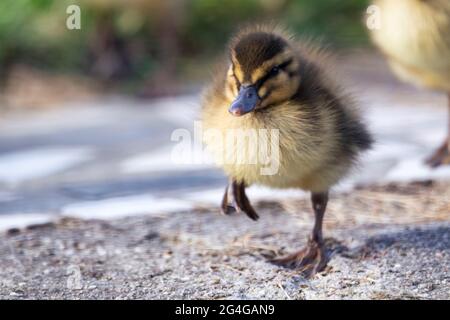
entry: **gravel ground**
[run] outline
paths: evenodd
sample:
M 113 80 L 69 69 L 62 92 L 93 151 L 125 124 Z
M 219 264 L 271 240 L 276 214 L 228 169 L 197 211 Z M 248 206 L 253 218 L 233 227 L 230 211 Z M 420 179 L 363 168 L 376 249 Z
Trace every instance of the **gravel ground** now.
M 20 230 L 10 230 L 0 235 L 0 299 L 171 299 L 176 298 L 201 299 L 450 299 L 450 183 L 430 184 L 416 185 L 395 185 L 365 188 L 347 194 L 333 195 L 325 222 L 325 235 L 330 248 L 331 260 L 327 269 L 312 279 L 305 279 L 296 271 L 277 267 L 267 262 L 267 258 L 294 250 L 304 243 L 313 222 L 308 200 L 292 200 L 279 203 L 264 202 L 255 204 L 263 219 L 255 223 L 244 216 L 225 217 L 218 214 L 217 208 L 199 208 L 191 212 L 134 217 L 111 221 L 63 219 L 50 224 L 33 226 Z

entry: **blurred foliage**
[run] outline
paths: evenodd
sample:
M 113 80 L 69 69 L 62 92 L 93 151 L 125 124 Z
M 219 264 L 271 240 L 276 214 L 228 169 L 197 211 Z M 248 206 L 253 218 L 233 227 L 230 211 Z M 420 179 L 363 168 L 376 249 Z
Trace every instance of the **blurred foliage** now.
M 284 19 L 286 24 L 298 33 L 311 35 L 333 43 L 339 46 L 350 46 L 366 44 L 367 38 L 364 19 L 366 10 L 370 2 L 366 0 L 318 0 L 312 1 L 302 0 L 298 1 L 292 0 L 289 7 L 285 12 Z
M 268 21 L 281 22 L 296 33 L 319 37 L 337 45 L 346 46 L 365 44 L 365 32 L 362 20 L 367 1 L 363 0 L 166 0 L 0 0 L 0 71 L 7 72 L 9 67 L 16 63 L 25 63 L 48 70 L 83 73 L 102 79 L 157 79 L 156 83 L 175 75 L 188 64 L 202 65 L 222 50 L 229 35 L 239 27 L 247 23 Z M 66 7 L 75 3 L 81 7 L 82 30 L 67 30 L 66 25 Z

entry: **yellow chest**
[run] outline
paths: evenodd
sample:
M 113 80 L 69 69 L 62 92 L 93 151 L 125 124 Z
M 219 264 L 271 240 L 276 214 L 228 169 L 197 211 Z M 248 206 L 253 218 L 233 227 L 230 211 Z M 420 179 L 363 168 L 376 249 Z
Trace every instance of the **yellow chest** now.
M 325 183 L 317 174 L 332 149 L 331 140 L 327 135 L 329 124 L 325 122 L 312 124 L 304 120 L 301 109 L 291 105 L 277 106 L 276 112 L 259 115 L 250 114 L 245 116 L 236 118 L 228 114 L 226 107 L 217 109 L 212 113 L 205 112 L 203 124 L 204 129 L 203 138 L 209 152 L 214 158 L 217 164 L 230 176 L 237 180 L 244 181 L 248 184 L 261 184 L 279 188 L 295 187 L 309 190 L 314 189 L 322 189 L 326 187 L 316 185 Z M 320 133 L 314 134 L 318 126 L 322 127 Z M 324 171 L 322 174 L 332 176 Z M 332 181 L 326 181 L 326 185 Z

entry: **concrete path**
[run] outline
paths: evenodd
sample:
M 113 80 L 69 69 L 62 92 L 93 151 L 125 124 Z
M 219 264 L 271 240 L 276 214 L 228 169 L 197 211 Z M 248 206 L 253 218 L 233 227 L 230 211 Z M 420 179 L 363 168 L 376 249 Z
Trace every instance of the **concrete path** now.
M 226 180 L 220 171 L 209 164 L 175 164 L 171 153 L 176 143 L 170 139 L 175 129 L 188 129 L 192 134 L 194 121 L 199 115 L 198 97 L 194 95 L 143 102 L 119 97 L 110 97 L 88 103 L 72 103 L 50 112 L 7 114 L 0 119 L 0 229 L 47 219 L 63 215 L 110 218 L 140 214 L 149 214 L 191 208 L 199 204 L 215 205 L 219 202 Z M 363 161 L 362 167 L 336 189 L 347 190 L 356 185 L 402 181 L 450 178 L 450 167 L 432 171 L 422 165 L 423 158 L 440 144 L 445 135 L 446 121 L 445 97 L 438 94 L 418 90 L 398 83 L 390 75 L 383 62 L 376 60 L 365 61 L 362 57 L 343 64 L 349 75 L 348 86 L 359 98 L 362 111 L 377 139 L 377 146 Z M 268 198 L 273 199 L 303 196 L 301 191 L 273 191 L 255 187 L 250 190 L 250 197 L 255 200 Z

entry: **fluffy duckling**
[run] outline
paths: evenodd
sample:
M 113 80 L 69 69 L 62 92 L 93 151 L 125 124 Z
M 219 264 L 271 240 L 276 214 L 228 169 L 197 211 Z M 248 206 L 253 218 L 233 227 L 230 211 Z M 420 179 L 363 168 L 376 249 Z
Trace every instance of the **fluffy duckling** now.
M 299 43 L 283 32 L 266 27 L 259 27 L 241 31 L 231 40 L 228 60 L 209 87 L 205 91 L 202 104 L 203 130 L 212 130 L 220 135 L 204 135 L 204 141 L 229 178 L 229 184 L 225 191 L 221 207 L 223 213 L 243 212 L 256 221 L 258 216 L 246 195 L 245 187 L 255 184 L 264 185 L 275 188 L 298 188 L 310 191 L 315 220 L 313 230 L 306 247 L 291 255 L 273 260 L 277 264 L 287 267 L 299 268 L 309 276 L 325 268 L 327 260 L 322 233 L 322 223 L 328 200 L 328 190 L 343 178 L 354 165 L 359 155 L 371 146 L 372 139 L 355 108 L 351 98 L 332 79 L 333 72 L 326 64 L 326 54 L 307 43 Z M 272 151 L 277 151 L 279 161 L 276 172 L 263 173 L 264 162 L 253 160 L 263 146 Z M 222 138 L 234 130 L 247 138 L 254 137 L 246 143 L 223 143 Z M 274 130 L 279 134 L 277 139 L 272 139 L 246 133 L 261 130 Z M 233 160 L 240 157 L 240 161 L 223 161 L 224 153 Z
M 386 57 L 395 74 L 402 80 L 447 93 L 449 102 L 449 113 L 450 111 L 450 0 L 375 0 L 374 4 L 379 8 L 380 28 L 375 29 L 371 32 L 374 43 L 379 47 Z M 430 166 L 435 167 L 445 164 L 450 164 L 450 112 L 449 115 L 449 134 L 443 145 L 426 161 Z

